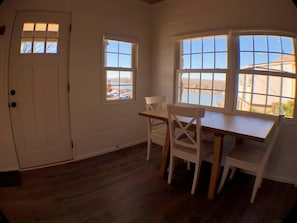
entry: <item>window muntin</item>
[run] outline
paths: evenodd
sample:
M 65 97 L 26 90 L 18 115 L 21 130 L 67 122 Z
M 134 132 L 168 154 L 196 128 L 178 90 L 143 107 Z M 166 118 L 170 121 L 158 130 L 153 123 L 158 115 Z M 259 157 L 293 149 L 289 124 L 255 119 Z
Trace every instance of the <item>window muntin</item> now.
M 23 54 L 57 54 L 58 52 L 59 30 L 59 24 L 51 23 L 24 23 L 23 26 L 22 34 L 21 38 L 20 53 Z
M 293 38 L 284 36 L 266 35 L 244 35 L 238 36 L 239 48 L 239 62 L 240 60 L 238 76 L 236 109 L 242 111 L 254 112 L 259 113 L 273 115 L 285 114 L 286 117 L 293 118 L 294 114 L 296 86 L 296 73 L 295 54 Z
M 184 103 L 202 105 L 206 106 L 223 108 L 225 105 L 225 95 L 227 60 L 227 35 L 218 35 L 216 36 L 210 36 L 181 40 L 179 43 L 179 69 L 177 72 L 177 101 L 180 103 Z
M 134 99 L 135 86 L 135 43 L 131 42 L 123 41 L 112 39 L 104 38 L 104 66 L 106 85 L 105 101 L 121 101 Z

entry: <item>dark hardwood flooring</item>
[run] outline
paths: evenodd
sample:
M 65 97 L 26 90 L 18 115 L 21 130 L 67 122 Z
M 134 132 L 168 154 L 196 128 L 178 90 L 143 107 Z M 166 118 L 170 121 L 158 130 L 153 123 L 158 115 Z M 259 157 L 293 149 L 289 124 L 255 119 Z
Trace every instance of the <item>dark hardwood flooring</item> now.
M 193 172 L 186 169 L 186 164 L 181 162 L 177 165 L 172 185 L 168 185 L 166 180 L 162 179 L 158 176 L 161 157 L 160 147 L 153 145 L 151 162 L 146 162 L 146 144 L 142 144 L 130 148 L 81 161 L 37 170 L 26 171 L 21 173 L 22 185 L 18 186 L 0 187 L 0 208 L 10 223 L 29 223 L 33 222 L 44 223 L 99 223 L 150 222 L 223 223 L 256 223 L 261 222 L 278 223 L 283 221 L 297 201 L 297 189 L 292 185 L 264 179 L 262 186 L 259 190 L 253 205 L 249 203 L 254 177 L 241 173 L 237 173 L 232 181 L 227 182 L 220 195 L 217 195 L 213 201 L 207 199 L 208 184 L 211 166 L 208 162 L 203 162 L 197 190 L 195 195 L 190 194 Z

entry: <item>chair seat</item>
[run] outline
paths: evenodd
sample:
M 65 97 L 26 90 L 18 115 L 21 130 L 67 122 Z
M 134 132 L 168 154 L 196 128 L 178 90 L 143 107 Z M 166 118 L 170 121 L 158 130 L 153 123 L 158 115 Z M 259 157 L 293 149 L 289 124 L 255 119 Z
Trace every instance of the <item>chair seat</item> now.
M 152 141 L 157 144 L 159 145 L 163 145 L 164 143 L 164 142 L 166 135 L 167 131 L 166 127 L 162 128 L 164 127 L 152 130 L 151 135 Z
M 237 162 L 247 163 L 251 164 L 260 165 L 261 162 L 265 154 L 265 151 L 254 147 L 250 147 L 246 145 L 242 145 L 237 147 L 230 152 L 226 158 Z
M 172 148 L 172 150 L 171 150 L 174 154 L 176 156 L 182 159 L 185 159 L 190 161 L 191 162 L 195 162 L 195 159 L 192 159 L 193 155 L 194 155 L 197 153 L 197 149 L 192 149 L 188 147 L 185 147 L 181 145 L 177 145 L 176 148 Z M 213 142 L 201 140 L 200 156 L 201 160 L 203 160 L 212 155 L 213 151 Z

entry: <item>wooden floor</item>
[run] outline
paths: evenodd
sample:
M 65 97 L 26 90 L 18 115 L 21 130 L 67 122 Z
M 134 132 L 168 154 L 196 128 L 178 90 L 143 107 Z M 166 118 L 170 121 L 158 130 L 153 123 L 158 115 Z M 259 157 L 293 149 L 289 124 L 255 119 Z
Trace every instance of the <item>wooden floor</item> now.
M 215 197 L 213 201 L 207 200 L 207 193 L 210 170 L 210 164 L 205 162 L 202 166 L 198 187 L 195 195 L 190 194 L 191 185 L 193 172 L 186 169 L 186 165 L 181 161 L 177 166 L 172 185 L 168 185 L 166 181 L 158 176 L 161 157 L 161 149 L 154 144 L 151 163 L 146 161 L 146 145 L 142 144 L 137 146 L 97 157 L 73 163 L 37 170 L 21 172 L 22 186 L 0 187 L 0 209 L 11 223 L 29 223 L 33 222 L 44 223 L 99 223 L 150 222 L 213 223 L 256 223 L 260 222 L 275 223 L 281 222 L 290 211 L 297 200 L 297 189 L 292 185 L 264 180 L 253 205 L 249 203 L 254 178 L 246 174 L 237 173 L 231 182 L 227 182 L 220 195 Z

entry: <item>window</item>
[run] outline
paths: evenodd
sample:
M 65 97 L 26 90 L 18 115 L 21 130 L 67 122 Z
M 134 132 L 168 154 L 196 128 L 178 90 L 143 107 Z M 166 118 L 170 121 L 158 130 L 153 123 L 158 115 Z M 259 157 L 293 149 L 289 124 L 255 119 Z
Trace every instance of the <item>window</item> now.
M 202 105 L 211 108 L 236 112 L 245 112 L 258 113 L 268 115 L 276 115 L 283 114 L 288 118 L 294 118 L 294 113 L 296 105 L 296 60 L 295 53 L 296 47 L 294 44 L 297 38 L 293 34 L 291 35 L 273 32 L 273 34 L 257 34 L 260 32 L 248 33 L 242 31 L 238 32 L 230 32 L 227 34 L 206 36 L 182 39 L 178 41 L 178 65 L 176 75 L 176 99 L 177 103 L 182 103 Z M 228 52 L 228 48 L 233 50 Z
M 195 104 L 214 107 L 224 107 L 225 97 L 226 76 L 227 64 L 227 36 L 223 35 L 219 36 L 211 36 L 181 40 L 179 44 L 179 68 L 177 72 L 177 94 L 178 102 L 183 103 Z
M 296 71 L 295 56 L 293 38 L 284 36 L 266 35 L 244 35 L 238 36 L 239 48 L 239 58 L 240 64 L 238 74 L 238 80 L 237 101 L 236 106 L 237 110 L 261 113 L 275 115 L 283 114 L 292 119 L 294 110 L 295 100 Z
M 135 66 L 136 52 L 136 44 L 133 42 L 123 41 L 113 38 L 104 37 L 104 70 L 106 90 L 105 95 L 105 101 L 119 101 L 130 100 L 135 98 L 135 76 L 136 70 Z
M 21 40 L 20 53 L 23 54 L 57 54 L 58 52 L 59 29 L 59 24 L 51 23 L 24 23 L 23 26 Z

